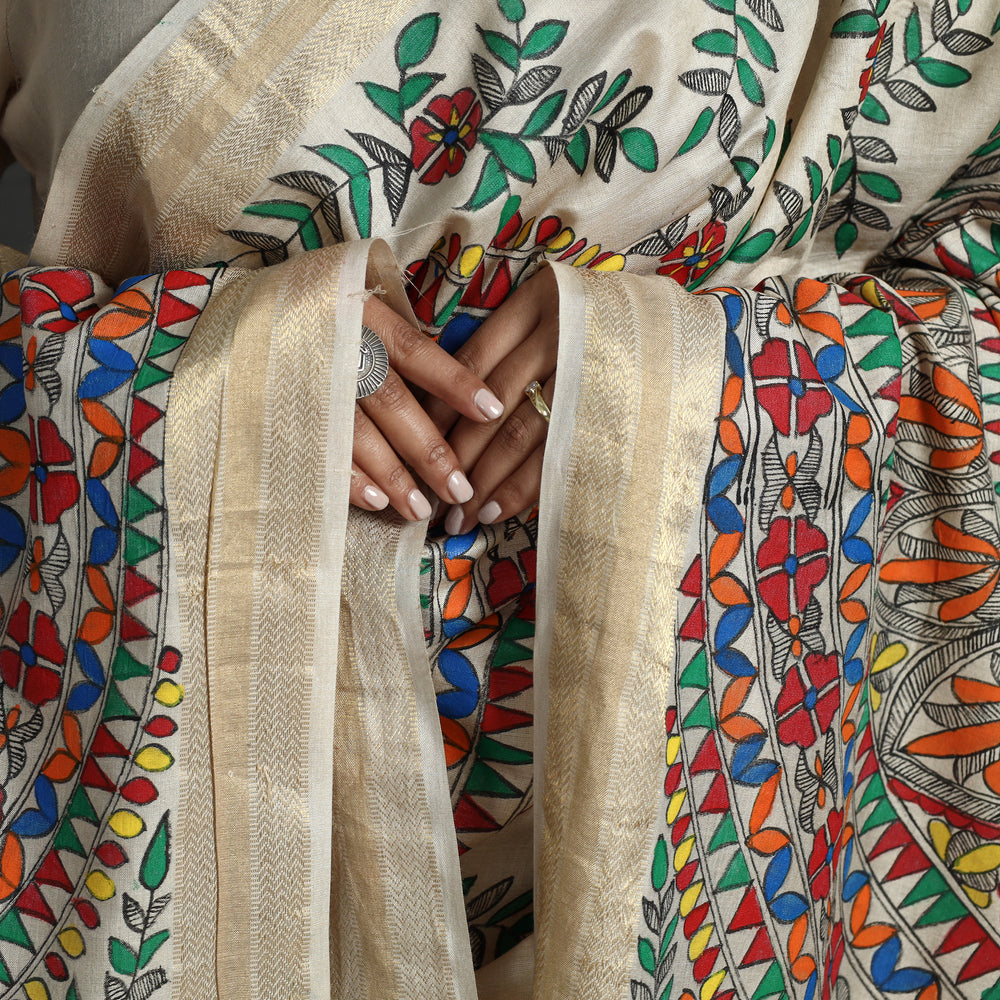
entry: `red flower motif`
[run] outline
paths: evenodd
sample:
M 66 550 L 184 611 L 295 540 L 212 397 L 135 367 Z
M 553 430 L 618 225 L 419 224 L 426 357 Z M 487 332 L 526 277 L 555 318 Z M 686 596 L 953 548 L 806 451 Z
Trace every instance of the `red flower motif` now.
M 55 333 L 67 331 L 96 312 L 99 305 L 88 301 L 94 297 L 93 283 L 87 273 L 81 270 L 50 270 L 31 275 L 32 285 L 21 291 L 20 302 L 23 323 L 28 326 L 37 326 Z M 41 323 L 36 322 L 40 316 L 56 313 Z
M 662 266 L 657 269 L 657 273 L 672 278 L 682 285 L 686 285 L 694 278 L 700 277 L 707 268 L 717 262 L 722 254 L 726 237 L 726 227 L 718 221 L 712 221 L 701 230 L 690 234 L 661 259 Z
M 817 831 L 808 864 L 808 874 L 811 892 L 814 900 L 826 899 L 830 891 L 832 877 L 838 866 L 841 849 L 842 813 L 838 810 L 830 810 L 826 824 Z
M 29 632 L 31 609 L 27 602 L 23 600 L 11 617 L 6 636 L 16 644 L 16 649 L 6 647 L 0 650 L 0 676 L 8 687 L 15 690 L 20 689 L 25 700 L 33 705 L 41 706 L 58 696 L 61 686 L 61 678 L 58 672 L 39 663 L 40 658 L 60 668 L 65 662 L 66 652 L 59 640 L 55 625 L 51 618 L 41 613 L 35 614 L 33 636 Z
M 778 718 L 778 738 L 784 745 L 797 744 L 805 750 L 814 744 L 820 735 L 828 730 L 840 704 L 839 673 L 837 655 L 813 653 L 806 656 L 804 665 L 808 681 L 808 687 L 797 665 L 790 670 L 775 704 L 775 711 Z
M 443 95 L 436 96 L 424 110 L 429 118 L 416 117 L 410 128 L 412 147 L 411 160 L 418 171 L 429 161 L 429 165 L 419 179 L 423 184 L 438 184 L 444 176 L 457 174 L 464 164 L 466 154 L 474 146 L 477 136 L 477 128 L 482 117 L 481 105 L 470 88 L 463 88 L 450 97 Z
M 751 368 L 757 387 L 757 398 L 771 417 L 778 432 L 784 436 L 790 436 L 794 422 L 795 433 L 800 435 L 808 432 L 820 417 L 831 411 L 832 396 L 823 381 L 805 345 L 797 342 L 793 344 L 777 338 L 769 338 L 759 353 L 752 359 Z
M 757 550 L 757 565 L 766 572 L 759 578 L 758 587 L 761 598 L 780 622 L 788 621 L 793 612 L 801 615 L 810 601 L 814 589 L 824 579 L 830 562 L 826 553 L 827 539 L 824 533 L 802 516 L 794 518 L 794 532 L 791 517 L 780 517 L 771 523 L 767 537 Z
M 51 471 L 51 466 L 66 465 L 74 462 L 74 455 L 68 444 L 60 437 L 57 426 L 51 419 L 43 417 L 36 422 L 29 419 L 30 451 L 32 470 L 30 481 L 30 501 L 33 521 L 38 524 L 39 516 L 38 500 L 40 496 L 41 518 L 44 524 L 54 524 L 66 510 L 78 501 L 80 490 L 79 480 L 73 471 Z

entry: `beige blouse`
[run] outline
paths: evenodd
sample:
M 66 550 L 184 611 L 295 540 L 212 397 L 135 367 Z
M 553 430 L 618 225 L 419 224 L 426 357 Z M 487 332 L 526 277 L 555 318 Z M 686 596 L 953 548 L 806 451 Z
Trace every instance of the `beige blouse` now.
M 61 148 L 95 89 L 125 56 L 160 20 L 168 18 L 173 0 L 0 0 L 0 30 L 4 34 L 0 48 L 0 168 L 14 159 L 23 164 L 33 177 L 37 201 L 36 209 L 39 213 L 48 193 Z

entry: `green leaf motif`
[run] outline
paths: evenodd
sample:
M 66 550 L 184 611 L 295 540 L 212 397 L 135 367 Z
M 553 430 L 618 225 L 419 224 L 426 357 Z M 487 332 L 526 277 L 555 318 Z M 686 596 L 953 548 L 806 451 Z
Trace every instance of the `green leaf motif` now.
M 827 146 L 828 160 L 831 168 L 835 170 L 839 162 L 842 150 L 842 144 L 841 139 L 837 136 L 832 134 L 828 134 L 827 139 Z
M 768 117 L 767 124 L 763 141 L 763 156 L 764 160 L 768 156 L 776 138 L 776 126 L 774 120 Z
M 138 961 L 136 953 L 127 943 L 117 938 L 113 937 L 109 939 L 108 952 L 109 962 L 116 972 L 123 976 L 130 977 L 137 971 Z
M 531 30 L 521 48 L 521 58 L 532 59 L 543 58 L 551 54 L 561 43 L 565 37 L 569 22 L 556 20 L 548 20 L 537 23 Z
M 774 50 L 762 33 L 751 21 L 740 15 L 736 15 L 735 22 L 742 33 L 753 56 L 760 64 L 773 71 L 777 71 L 777 65 Z
M 752 263 L 760 259 L 771 248 L 777 236 L 773 230 L 767 229 L 760 232 L 736 245 L 728 256 L 728 260 L 740 263 Z
M 812 209 L 810 208 L 799 223 L 791 237 L 786 244 L 786 248 L 790 248 L 794 246 L 801 240 L 808 230 L 812 217 Z
M 418 73 L 407 78 L 403 84 L 399 93 L 402 107 L 408 109 L 418 104 L 441 78 L 440 74 Z
M 922 38 L 919 14 L 915 3 L 906 21 L 904 36 L 906 62 L 913 62 L 921 55 L 922 47 Z
M 736 62 L 738 78 L 745 95 L 750 102 L 763 108 L 764 102 L 764 96 L 763 89 L 757 76 L 747 60 L 741 57 Z
M 660 834 L 654 849 L 654 853 L 651 874 L 651 883 L 655 891 L 660 892 L 665 884 L 668 867 L 667 849 L 663 835 Z
M 870 121 L 880 124 L 888 124 L 890 119 L 887 111 L 880 101 L 878 101 L 870 91 L 860 106 L 859 111 L 862 117 Z
M 524 134 L 528 136 L 536 136 L 541 134 L 551 125 L 562 109 L 566 96 L 566 90 L 561 90 L 551 95 L 540 103 L 532 112 L 524 128 Z
M 940 87 L 955 87 L 963 85 L 971 78 L 971 73 L 962 67 L 946 61 L 927 57 L 921 57 L 915 61 L 916 68 L 921 77 L 927 82 Z
M 155 829 L 140 866 L 139 875 L 140 882 L 148 891 L 155 892 L 162 884 L 169 868 L 170 858 L 170 838 L 168 822 L 169 812 L 165 812 L 161 818 Z
M 810 185 L 810 198 L 814 203 L 818 197 L 822 189 L 822 172 L 818 164 L 810 158 L 806 157 L 805 162 Z
M 593 109 L 594 113 L 598 112 L 611 102 L 624 88 L 630 79 L 632 74 L 632 70 L 628 69 L 621 72 L 612 82 L 608 90 L 605 94 Z
M 676 155 L 681 156 L 699 144 L 706 135 L 711 127 L 715 114 L 714 108 L 706 107 L 700 113 L 687 137 L 679 148 Z
M 308 147 L 314 152 L 339 168 L 351 178 L 363 175 L 368 171 L 365 163 L 357 154 L 343 146 L 332 144 L 324 144 L 316 147 Z
M 310 217 L 312 210 L 306 205 L 296 202 L 284 200 L 274 200 L 252 204 L 245 208 L 242 213 L 246 214 L 301 222 Z
M 696 36 L 693 40 L 693 45 L 699 50 L 710 54 L 724 56 L 733 56 L 736 52 L 736 39 L 733 33 L 717 29 L 704 32 Z
M 373 82 L 363 82 L 361 85 L 366 95 L 373 105 L 384 113 L 392 120 L 398 124 L 402 124 L 403 114 L 401 96 L 398 91 Z
M 508 191 L 508 185 L 507 178 L 495 155 L 490 155 L 486 159 L 478 182 L 469 201 L 462 208 L 475 211 L 480 209 Z
M 655 971 L 656 963 L 656 955 L 652 943 L 648 938 L 640 937 L 637 946 L 640 963 L 642 967 L 648 974 L 653 975 Z
M 901 191 L 898 185 L 892 178 L 875 172 L 859 171 L 857 175 L 858 181 L 869 194 L 888 202 L 899 202 L 901 198 Z
M 512 23 L 518 23 L 525 17 L 526 13 L 525 6 L 522 0 L 498 0 L 498 7 L 505 18 Z
M 152 958 L 161 945 L 170 937 L 170 933 L 169 929 L 163 929 L 144 941 L 141 946 L 138 960 L 139 964 L 139 968 L 144 968 Z
M 351 178 L 349 185 L 349 199 L 359 238 L 366 239 L 371 235 L 371 222 L 372 210 L 371 187 L 370 178 L 365 174 Z
M 835 245 L 838 256 L 842 256 L 856 241 L 858 234 L 858 230 L 856 225 L 848 220 L 839 225 L 835 233 Z
M 520 180 L 533 183 L 536 176 L 534 159 L 528 147 L 516 136 L 492 130 L 485 130 L 480 133 L 480 139 L 484 146 L 493 152 L 505 170 Z
M 733 14 L 735 8 L 735 0 L 705 0 L 708 6 L 723 13 Z
M 436 42 L 440 23 L 440 15 L 436 13 L 429 13 L 419 16 L 407 24 L 397 38 L 395 52 L 397 66 L 402 73 L 424 61 L 430 54 Z
M 623 128 L 619 134 L 624 155 L 633 165 L 645 172 L 652 172 L 657 168 L 658 155 L 655 141 L 650 133 L 644 128 Z
M 842 16 L 834 24 L 830 34 L 834 37 L 845 38 L 862 38 L 873 37 L 877 34 L 879 27 L 878 19 L 871 13 L 867 11 L 855 11 Z
M 476 26 L 488 50 L 510 69 L 516 70 L 520 62 L 520 52 L 514 41 L 507 36 L 495 31 L 482 29 Z
M 856 162 L 855 157 L 849 157 L 840 164 L 833 176 L 830 190 L 832 195 L 840 190 L 848 180 L 855 168 Z
M 582 174 L 586 168 L 589 157 L 591 142 L 589 134 L 586 130 L 580 130 L 568 144 L 565 150 L 565 156 L 578 174 Z
M 736 156 L 731 159 L 731 164 L 745 185 L 749 184 L 759 168 L 757 163 L 753 160 L 747 157 L 741 156 Z

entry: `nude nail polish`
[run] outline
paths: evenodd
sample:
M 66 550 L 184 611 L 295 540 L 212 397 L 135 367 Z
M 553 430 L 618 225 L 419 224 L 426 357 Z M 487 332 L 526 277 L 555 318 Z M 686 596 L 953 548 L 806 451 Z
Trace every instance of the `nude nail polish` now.
M 474 395 L 474 402 L 476 406 L 484 416 L 489 420 L 494 420 L 501 416 L 504 410 L 503 406 L 499 399 L 486 389 L 481 389 Z
M 364 499 L 373 509 L 378 510 L 384 509 L 388 504 L 388 498 L 384 492 L 373 486 L 370 485 L 365 487 L 363 494 Z
M 471 499 L 474 493 L 473 488 L 465 476 L 460 471 L 456 470 L 449 475 L 447 483 L 449 493 L 454 503 L 461 504 Z
M 483 506 L 478 515 L 478 520 L 483 524 L 491 524 L 498 518 L 501 512 L 500 506 L 494 501 L 490 501 Z
M 421 520 L 428 518 L 431 514 L 431 505 L 425 496 L 417 490 L 414 490 L 409 493 L 408 498 L 411 510 L 416 519 Z
M 447 516 L 444 525 L 446 533 L 450 535 L 456 535 L 460 533 L 461 528 L 464 518 L 464 513 L 462 507 L 457 505 L 452 507 Z

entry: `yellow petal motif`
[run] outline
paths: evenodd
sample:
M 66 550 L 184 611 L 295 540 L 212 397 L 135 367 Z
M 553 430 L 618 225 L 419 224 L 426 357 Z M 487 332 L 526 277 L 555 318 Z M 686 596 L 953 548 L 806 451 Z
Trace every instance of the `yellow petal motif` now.
M 44 983 L 40 980 L 35 979 L 29 981 L 24 984 L 24 990 L 27 1000 L 50 1000 L 50 994 Z
M 716 972 L 706 980 L 701 989 L 700 994 L 700 1000 L 711 1000 L 715 995 L 728 973 L 723 969 Z
M 81 956 L 85 950 L 85 945 L 82 936 L 77 928 L 73 927 L 68 927 L 59 934 L 59 941 L 61 946 L 68 956 L 75 959 Z
M 114 896 L 116 890 L 114 882 L 104 873 L 100 871 L 94 871 L 87 878 L 85 883 L 90 893 L 98 900 L 106 900 Z
M 459 261 L 459 269 L 460 273 L 463 278 L 468 278 L 472 276 L 479 266 L 482 260 L 484 252 L 483 247 L 479 245 L 471 245 L 463 250 L 462 254 Z
M 689 958 L 693 961 L 697 959 L 703 953 L 707 947 L 714 931 L 714 924 L 709 923 L 698 930 L 691 939 L 689 945 Z
M 173 757 L 161 747 L 154 745 L 147 745 L 135 756 L 135 762 L 139 767 L 148 772 L 157 772 L 166 770 L 173 764 Z
M 936 852 L 941 859 L 944 860 L 948 844 L 951 838 L 951 832 L 947 826 L 941 820 L 932 820 L 927 827 Z
M 156 689 L 154 696 L 159 703 L 167 707 L 173 707 L 180 703 L 183 698 L 184 690 L 182 686 L 170 680 L 162 680 Z
M 134 811 L 124 809 L 114 813 L 109 820 L 109 826 L 118 836 L 127 839 L 137 836 L 146 828 L 142 819 Z
M 686 918 L 694 908 L 701 894 L 704 883 L 700 881 L 688 887 L 682 895 L 679 907 L 679 911 L 682 917 Z
M 897 642 L 889 645 L 879 654 L 872 665 L 871 673 L 877 673 L 895 665 L 905 658 L 908 652 L 906 646 Z
M 1000 844 L 988 843 L 969 851 L 962 855 L 955 861 L 953 866 L 955 871 L 963 873 L 985 873 L 1000 867 Z
M 683 841 L 676 849 L 673 861 L 674 869 L 678 872 L 684 867 L 688 860 L 692 851 L 694 844 L 694 836 L 690 836 Z

